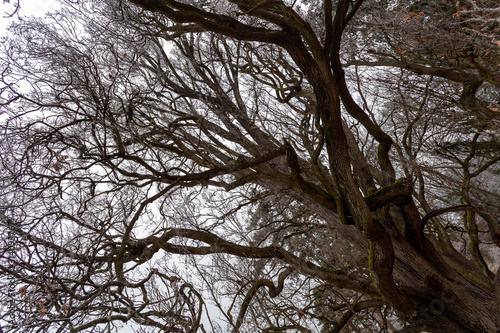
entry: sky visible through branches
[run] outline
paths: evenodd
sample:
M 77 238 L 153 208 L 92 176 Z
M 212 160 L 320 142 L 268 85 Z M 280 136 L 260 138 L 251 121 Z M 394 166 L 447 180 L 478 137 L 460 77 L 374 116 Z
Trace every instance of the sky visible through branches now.
M 500 274 L 497 257 L 500 250 L 500 139 L 499 11 L 483 1 L 321 0 L 181 0 L 66 0 L 61 10 L 43 18 L 28 18 L 29 11 L 41 16 L 46 9 L 35 9 L 26 1 L 10 21 L 15 22 L 0 51 L 0 173 L 0 229 L 19 240 L 15 249 L 1 238 L 0 279 L 1 298 L 5 300 L 4 288 L 13 285 L 20 331 L 107 332 L 124 325 L 139 332 L 337 332 L 394 331 L 409 332 L 490 332 L 500 329 Z

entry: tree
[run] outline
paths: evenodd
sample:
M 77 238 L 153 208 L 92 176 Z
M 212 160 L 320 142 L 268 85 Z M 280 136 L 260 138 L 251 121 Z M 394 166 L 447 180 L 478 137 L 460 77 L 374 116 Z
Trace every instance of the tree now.
M 210 297 L 221 310 L 223 318 L 232 332 L 311 332 L 368 331 L 495 332 L 500 329 L 500 271 L 497 267 L 500 238 L 498 131 L 499 127 L 498 10 L 488 2 L 318 1 L 203 1 L 112 0 L 71 4 L 44 20 L 28 19 L 13 26 L 2 57 L 2 182 L 1 227 L 9 233 L 0 267 L 3 285 L 15 285 L 16 295 L 4 295 L 4 300 L 15 306 L 17 331 L 110 331 L 125 322 L 134 322 L 138 331 L 196 332 L 222 330 L 215 321 L 201 323 Z M 174 266 L 172 257 L 186 259 L 188 273 Z M 4 321 L 14 312 L 3 311 Z

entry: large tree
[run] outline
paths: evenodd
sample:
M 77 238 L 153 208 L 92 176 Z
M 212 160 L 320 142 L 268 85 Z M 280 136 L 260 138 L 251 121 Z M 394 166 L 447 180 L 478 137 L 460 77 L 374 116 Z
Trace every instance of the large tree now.
M 500 243 L 499 134 L 500 62 L 499 10 L 492 1 L 220 0 L 216 1 L 110 0 L 70 2 L 44 20 L 26 19 L 12 26 L 1 55 L 1 148 L 0 219 L 4 236 L 0 268 L 4 307 L 2 319 L 13 331 L 107 332 L 131 321 L 137 331 L 195 332 L 199 331 L 274 332 L 404 331 L 409 332 L 496 332 L 500 330 L 500 271 L 498 264 Z M 202 317 L 218 306 L 220 319 Z

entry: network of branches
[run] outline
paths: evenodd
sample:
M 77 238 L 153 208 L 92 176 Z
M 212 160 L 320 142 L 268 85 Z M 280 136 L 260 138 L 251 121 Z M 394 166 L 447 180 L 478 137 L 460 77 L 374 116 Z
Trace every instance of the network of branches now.
M 12 332 L 110 332 L 128 329 L 139 332 L 490 332 L 500 331 L 500 138 L 500 12 L 496 1 L 302 0 L 142 0 L 66 1 L 61 10 L 41 18 L 25 18 L 12 25 L 0 48 L 0 229 L 3 237 L 0 241 L 0 325 Z

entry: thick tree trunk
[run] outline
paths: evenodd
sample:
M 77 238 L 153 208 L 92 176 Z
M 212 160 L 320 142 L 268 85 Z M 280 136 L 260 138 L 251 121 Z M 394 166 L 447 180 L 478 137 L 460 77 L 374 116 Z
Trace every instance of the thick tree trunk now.
M 436 332 L 497 332 L 499 328 L 496 323 L 498 316 L 498 304 L 493 291 L 493 285 L 482 285 L 482 278 L 475 282 L 465 278 L 457 273 L 452 276 L 445 276 L 432 266 L 404 240 L 396 242 L 396 260 L 394 268 L 394 278 L 399 288 L 415 302 L 415 309 L 417 316 L 411 319 L 415 312 L 401 313 L 411 322 L 423 331 Z M 390 296 L 387 301 L 391 302 Z

